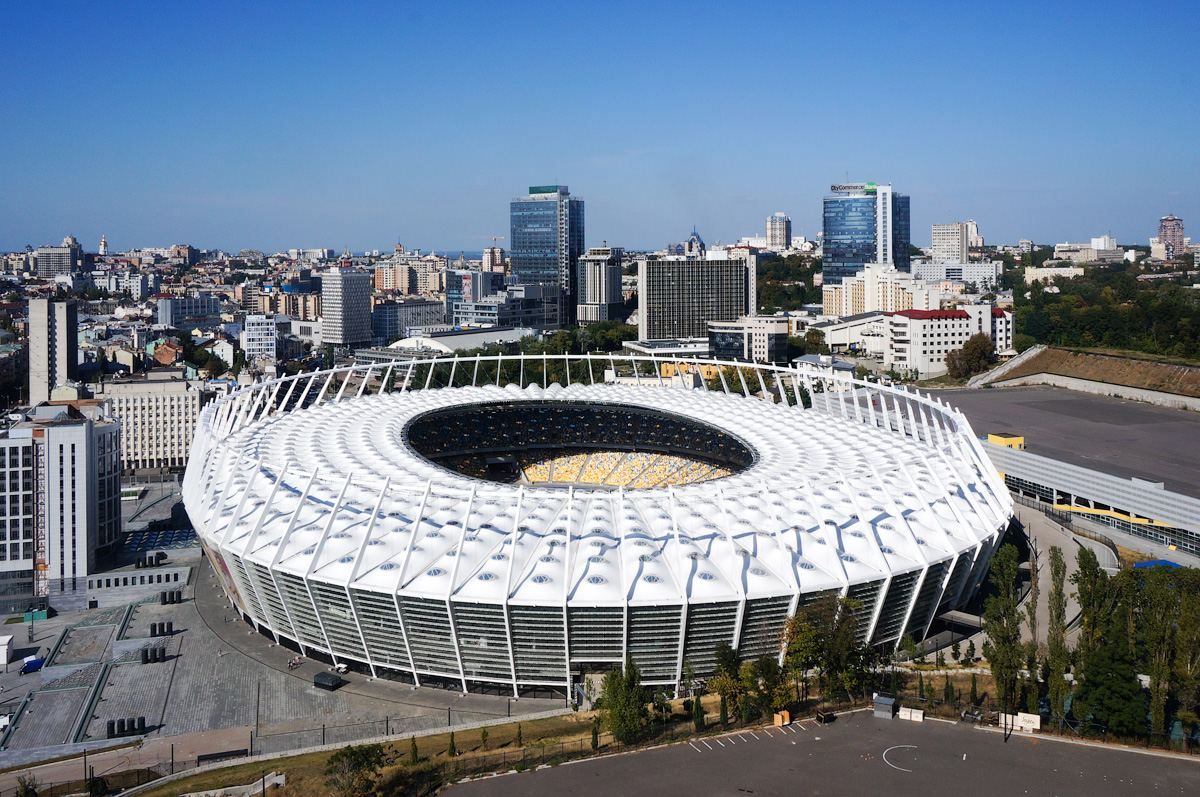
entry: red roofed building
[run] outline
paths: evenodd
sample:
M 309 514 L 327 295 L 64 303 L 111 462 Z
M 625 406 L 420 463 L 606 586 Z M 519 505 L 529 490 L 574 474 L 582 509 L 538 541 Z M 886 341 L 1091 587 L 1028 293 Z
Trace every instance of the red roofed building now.
M 946 372 L 946 353 L 962 348 L 968 338 L 979 333 L 988 334 L 998 354 L 1012 349 L 1013 313 L 986 304 L 964 305 L 954 310 L 905 310 L 888 314 L 885 324 L 884 367 L 903 373 L 915 372 L 919 378 L 935 377 Z

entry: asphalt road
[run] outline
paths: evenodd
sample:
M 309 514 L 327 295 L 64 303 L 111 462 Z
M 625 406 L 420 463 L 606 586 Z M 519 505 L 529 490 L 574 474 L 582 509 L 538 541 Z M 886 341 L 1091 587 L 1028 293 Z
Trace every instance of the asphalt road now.
M 875 719 L 869 712 L 839 717 L 835 724 L 823 727 L 807 722 L 784 730 L 772 729 L 734 734 L 637 753 L 579 762 L 525 773 L 505 775 L 458 785 L 445 792 L 452 797 L 503 797 L 534 794 L 568 794 L 572 797 L 662 797 L 666 795 L 810 795 L 885 794 L 896 797 L 942 794 L 1007 797 L 1015 795 L 1159 795 L 1200 793 L 1200 758 L 1184 759 L 1014 735 L 1006 742 L 1001 734 L 948 723 Z
M 1125 478 L 1134 476 L 1164 483 L 1171 490 L 1200 498 L 1200 413 L 1050 387 L 1016 387 L 973 390 L 949 390 L 934 393 L 965 413 L 976 434 L 983 436 L 990 432 L 1013 432 L 1025 436 L 1028 451 Z

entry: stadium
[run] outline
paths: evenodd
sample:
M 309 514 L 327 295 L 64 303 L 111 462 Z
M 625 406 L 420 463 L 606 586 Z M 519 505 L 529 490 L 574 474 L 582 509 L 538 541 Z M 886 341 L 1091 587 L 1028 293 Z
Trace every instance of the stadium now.
M 184 482 L 184 503 L 231 604 L 259 631 L 308 654 L 388 677 L 471 690 L 568 691 L 583 676 L 632 658 L 646 683 L 677 686 L 687 665 L 701 677 L 714 671 L 717 646 L 728 642 L 745 658 L 782 655 L 780 633 L 786 618 L 813 600 L 849 596 L 860 640 L 891 650 L 906 633 L 922 639 L 936 615 L 962 605 L 977 589 L 1013 513 L 1009 495 L 962 414 L 931 397 L 823 371 L 738 363 L 660 361 L 650 356 L 596 355 L 489 355 L 351 366 L 263 381 L 212 402 L 201 413 Z

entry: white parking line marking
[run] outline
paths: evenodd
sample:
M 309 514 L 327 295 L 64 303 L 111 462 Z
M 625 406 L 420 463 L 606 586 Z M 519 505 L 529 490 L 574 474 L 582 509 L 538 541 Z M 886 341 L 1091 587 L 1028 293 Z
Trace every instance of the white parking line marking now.
M 716 739 L 715 739 L 721 747 L 724 747 L 725 746 L 723 742 L 718 738 Z
M 744 735 L 740 734 L 738 734 L 739 737 L 742 741 L 747 742 L 749 741 Z
M 750 731 L 750 733 L 757 741 L 759 738 L 753 731 Z
M 900 749 L 915 749 L 916 745 L 897 745 L 886 749 L 882 755 L 883 760 L 888 766 L 900 771 L 908 773 L 912 773 L 912 770 L 903 768 L 892 764 L 887 758 L 887 754 L 893 750 Z
M 705 745 L 710 751 L 712 750 L 711 745 L 709 745 L 707 741 L 701 739 L 701 743 Z
M 703 751 L 693 743 L 689 741 L 689 745 L 698 752 L 702 753 Z

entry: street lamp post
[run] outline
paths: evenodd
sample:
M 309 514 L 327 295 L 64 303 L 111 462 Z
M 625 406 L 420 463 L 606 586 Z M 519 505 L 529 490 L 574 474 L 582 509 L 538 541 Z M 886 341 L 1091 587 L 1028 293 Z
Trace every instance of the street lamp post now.
M 31 604 L 28 610 L 29 615 L 28 638 L 28 642 L 34 642 L 34 636 L 35 608 Z

